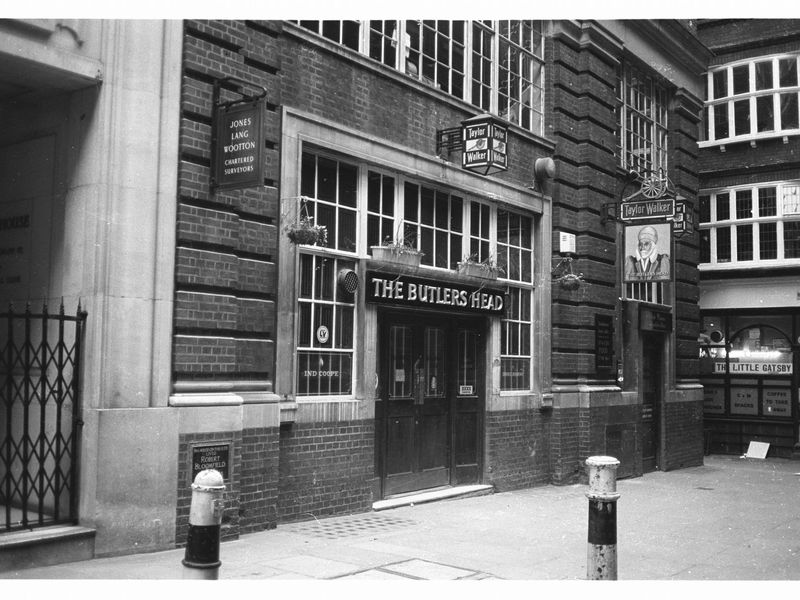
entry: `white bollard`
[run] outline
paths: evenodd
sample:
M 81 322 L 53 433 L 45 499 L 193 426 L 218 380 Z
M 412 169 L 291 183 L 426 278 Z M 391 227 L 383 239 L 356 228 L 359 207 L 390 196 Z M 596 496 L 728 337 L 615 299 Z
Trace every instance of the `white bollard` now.
M 225 488 L 222 475 L 217 470 L 207 469 L 198 473 L 192 485 L 192 495 L 189 519 L 189 526 L 185 556 L 182 562 L 184 566 L 183 579 L 194 579 L 217 580 L 221 563 L 219 559 L 220 533 L 223 509 L 223 495 Z
M 620 496 L 616 491 L 616 471 L 620 463 L 616 458 L 608 456 L 593 456 L 586 460 L 590 489 L 586 495 L 589 500 L 587 580 L 617 580 L 617 501 Z

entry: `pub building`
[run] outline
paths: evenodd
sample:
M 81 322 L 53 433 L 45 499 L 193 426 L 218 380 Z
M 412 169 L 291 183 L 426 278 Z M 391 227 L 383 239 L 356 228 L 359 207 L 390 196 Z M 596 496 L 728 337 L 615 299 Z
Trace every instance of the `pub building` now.
M 70 556 L 101 556 L 172 548 L 186 544 L 192 480 L 205 467 L 220 470 L 225 484 L 223 540 L 300 520 L 386 508 L 431 490 L 446 494 L 500 492 L 540 485 L 585 482 L 585 459 L 600 453 L 620 458 L 620 477 L 702 464 L 703 432 L 697 309 L 696 146 L 707 52 L 688 21 L 417 21 L 111 21 L 7 20 L 0 24 L 0 81 L 13 127 L 0 128 L 8 196 L 0 201 L 0 225 L 14 240 L 0 245 L 0 302 L 16 306 L 67 299 L 68 361 L 61 374 L 71 390 L 34 418 L 22 390 L 58 388 L 36 367 L 0 373 L 13 382 L 0 430 L 13 434 L 0 445 L 7 533 L 64 524 L 66 533 L 31 544 L 23 555 L 0 541 L 0 568 L 46 560 L 35 551 L 51 543 L 72 544 Z M 22 449 L 51 414 L 68 414 L 58 459 L 58 493 L 23 484 L 39 466 Z M 29 331 L 37 340 L 58 330 L 44 314 L 26 331 L 24 309 L 4 313 L 16 335 Z M 624 267 L 631 255 L 644 271 L 654 260 L 671 268 L 648 278 Z M 30 94 L 15 91 L 10 73 L 36 73 Z

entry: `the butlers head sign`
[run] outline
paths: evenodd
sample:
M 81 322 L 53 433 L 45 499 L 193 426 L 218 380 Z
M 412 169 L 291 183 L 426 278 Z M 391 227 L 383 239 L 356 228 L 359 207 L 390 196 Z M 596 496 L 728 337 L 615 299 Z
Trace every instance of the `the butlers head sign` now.
M 500 291 L 488 288 L 481 288 L 380 272 L 368 272 L 365 293 L 365 302 L 446 310 L 502 316 L 505 312 L 505 295 Z

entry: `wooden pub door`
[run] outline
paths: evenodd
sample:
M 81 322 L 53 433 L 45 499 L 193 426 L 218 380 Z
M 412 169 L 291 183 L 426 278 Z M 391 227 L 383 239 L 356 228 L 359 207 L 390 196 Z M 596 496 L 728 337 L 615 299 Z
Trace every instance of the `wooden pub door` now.
M 381 430 L 382 476 L 383 497 L 420 490 L 464 483 L 477 483 L 481 475 L 481 441 L 484 394 L 483 353 L 483 322 L 479 320 L 450 320 L 442 317 L 422 318 L 416 315 L 409 318 L 395 313 L 387 313 L 382 317 L 380 344 L 379 414 L 383 415 Z
M 659 468 L 658 459 L 659 437 L 658 433 L 660 424 L 659 415 L 659 407 L 661 403 L 663 372 L 662 350 L 663 342 L 659 336 L 648 335 L 643 338 L 642 386 L 641 441 L 643 473 L 650 472 Z

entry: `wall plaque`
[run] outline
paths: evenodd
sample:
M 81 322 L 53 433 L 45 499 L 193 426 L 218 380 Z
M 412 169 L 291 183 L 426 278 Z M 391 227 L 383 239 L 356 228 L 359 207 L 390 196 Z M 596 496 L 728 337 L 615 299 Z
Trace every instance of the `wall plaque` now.
M 222 475 L 224 480 L 229 480 L 230 471 L 229 467 L 230 451 L 230 444 L 217 444 L 213 445 L 196 446 L 192 448 L 192 457 L 191 480 L 193 483 L 197 474 L 206 469 L 215 469 Z
M 613 358 L 614 354 L 613 337 L 613 317 L 606 315 L 595 314 L 595 371 L 604 373 L 613 371 Z

